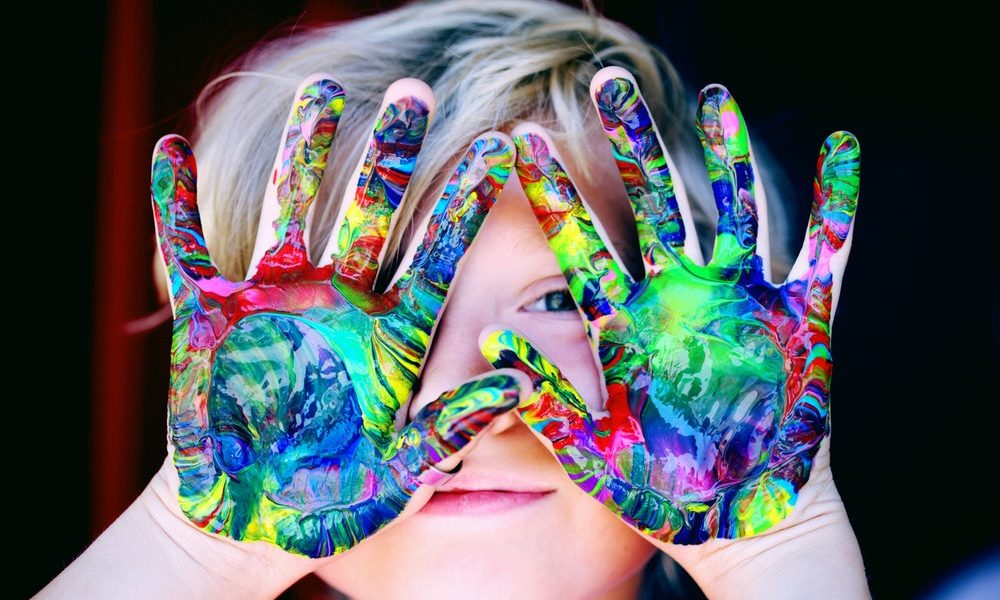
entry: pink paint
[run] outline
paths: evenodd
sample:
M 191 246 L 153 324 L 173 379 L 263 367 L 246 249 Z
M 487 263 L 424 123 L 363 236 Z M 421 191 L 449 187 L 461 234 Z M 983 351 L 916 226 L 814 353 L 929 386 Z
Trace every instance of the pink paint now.
M 733 136 L 737 135 L 741 128 L 739 114 L 732 111 L 723 111 L 720 115 L 723 125 L 725 131 L 727 136 Z

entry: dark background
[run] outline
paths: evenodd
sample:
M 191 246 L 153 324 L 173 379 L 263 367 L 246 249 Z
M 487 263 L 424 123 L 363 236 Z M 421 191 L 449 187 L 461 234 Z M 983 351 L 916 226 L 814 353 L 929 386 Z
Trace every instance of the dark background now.
M 894 13 L 873 2 L 767 4 L 679 1 L 654 9 L 597 3 L 607 16 L 628 24 L 665 50 L 695 92 L 707 82 L 724 82 L 739 101 L 755 139 L 767 144 L 785 169 L 799 206 L 795 230 L 803 232 L 817 153 L 826 134 L 844 128 L 858 136 L 862 150 L 862 188 L 853 247 L 836 319 L 835 347 L 833 470 L 863 551 L 873 593 L 883 598 L 916 596 L 1000 542 L 996 499 L 986 491 L 996 468 L 998 339 L 1000 330 L 997 277 L 996 100 L 986 89 L 997 78 L 984 16 L 961 4 L 946 1 L 925 14 L 912 8 Z M 205 82 L 262 36 L 293 24 L 358 16 L 394 6 L 395 2 L 152 1 L 146 4 L 117 0 L 56 12 L 54 6 L 8 26 L 38 32 L 10 57 L 24 71 L 7 95 L 20 106 L 9 144 L 30 149 L 9 158 L 8 217 L 28 240 L 28 273 L 38 294 L 10 284 L 6 296 L 15 303 L 7 343 L 20 358 L 13 365 L 8 427 L 25 440 L 7 451 L 17 471 L 7 489 L 13 541 L 20 563 L 14 570 L 15 596 L 31 595 L 59 572 L 136 496 L 163 459 L 169 328 L 165 322 L 145 333 L 125 334 L 124 325 L 158 309 L 149 274 L 154 242 L 148 204 L 149 157 L 155 140 L 170 131 L 190 135 L 190 104 Z M 23 276 L 12 267 L 6 274 L 18 283 Z M 7 252 L 21 256 L 13 239 Z

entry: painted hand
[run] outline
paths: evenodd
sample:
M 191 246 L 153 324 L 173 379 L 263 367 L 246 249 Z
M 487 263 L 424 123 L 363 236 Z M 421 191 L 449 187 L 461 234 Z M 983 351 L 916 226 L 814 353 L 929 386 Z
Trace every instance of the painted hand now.
M 720 216 L 713 258 L 704 266 L 694 260 L 684 221 L 659 136 L 633 79 L 622 73 L 593 83 L 594 99 L 633 208 L 645 270 L 645 278 L 634 282 L 617 262 L 542 130 L 530 126 L 516 130 L 517 172 L 593 338 L 605 378 L 607 417 L 596 418 L 555 366 L 512 331 L 496 332 L 484 340 L 484 354 L 496 367 L 518 367 L 534 379 L 535 393 L 518 411 L 536 432 L 551 442 L 558 459 L 576 484 L 640 531 L 666 543 L 697 544 L 712 538 L 742 538 L 767 529 L 791 513 L 798 491 L 807 480 L 820 440 L 829 432 L 830 326 L 847 247 L 859 186 L 859 145 L 851 133 L 837 132 L 828 137 L 820 152 L 807 238 L 798 261 L 783 285 L 768 282 L 757 249 L 758 220 L 747 130 L 738 107 L 724 86 L 712 85 L 702 89 L 697 123 Z
M 168 435 L 180 481 L 179 502 L 183 513 L 201 529 L 243 541 L 265 540 L 296 554 L 318 557 L 344 552 L 392 521 L 418 488 L 431 466 L 458 451 L 494 418 L 519 402 L 515 378 L 501 373 L 470 382 L 428 404 L 413 421 L 397 432 L 397 410 L 408 400 L 457 265 L 513 168 L 514 149 L 508 137 L 492 132 L 477 138 L 459 164 L 436 205 L 426 234 L 408 270 L 383 295 L 371 291 L 391 216 L 408 183 L 434 104 L 429 88 L 414 80 L 389 91 L 360 167 L 358 187 L 349 191 L 340 232 L 331 239 L 328 264 L 314 266 L 306 254 L 306 214 L 317 192 L 344 102 L 343 88 L 330 77 L 317 73 L 299 85 L 265 198 L 252 275 L 244 281 L 227 281 L 212 263 L 203 236 L 196 200 L 196 164 L 187 140 L 168 134 L 157 143 L 152 159 L 152 207 L 174 313 Z M 400 95 L 407 85 L 418 88 L 413 95 Z

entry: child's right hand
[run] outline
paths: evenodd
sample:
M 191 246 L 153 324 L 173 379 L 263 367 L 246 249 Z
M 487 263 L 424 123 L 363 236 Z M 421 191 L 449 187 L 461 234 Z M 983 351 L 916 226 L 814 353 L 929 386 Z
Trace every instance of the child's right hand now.
M 299 85 L 266 194 L 250 278 L 230 282 L 214 267 L 204 241 L 196 200 L 196 164 L 187 141 L 173 134 L 160 139 L 153 154 L 151 187 L 154 218 L 174 311 L 168 439 L 177 476 L 166 474 L 183 514 L 200 529 L 243 541 L 264 540 L 296 554 L 320 558 L 345 551 L 388 524 L 402 512 L 421 485 L 448 477 L 439 468 L 497 416 L 518 405 L 520 373 L 498 373 L 468 382 L 425 407 L 412 422 L 397 430 L 397 410 L 409 399 L 455 270 L 512 169 L 514 157 L 512 141 L 502 133 L 488 132 L 473 142 L 436 205 L 427 234 L 410 267 L 385 294 L 371 290 L 391 217 L 407 185 L 433 109 L 433 94 L 423 82 L 404 79 L 391 86 L 365 156 L 361 158 L 357 190 L 351 189 L 339 234 L 333 234 L 325 260 L 314 266 L 306 253 L 306 213 L 316 195 L 344 102 L 343 88 L 329 76 L 316 74 Z

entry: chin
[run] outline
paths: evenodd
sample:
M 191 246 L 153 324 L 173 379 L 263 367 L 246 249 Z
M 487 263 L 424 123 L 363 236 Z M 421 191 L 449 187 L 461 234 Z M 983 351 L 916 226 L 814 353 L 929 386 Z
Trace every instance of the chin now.
M 536 501 L 503 504 L 491 513 L 461 514 L 445 511 L 418 512 L 394 524 L 340 556 L 316 574 L 353 600 L 474 597 L 484 600 L 504 598 L 598 598 L 636 575 L 656 550 L 649 542 L 580 490 L 570 486 L 548 494 Z

